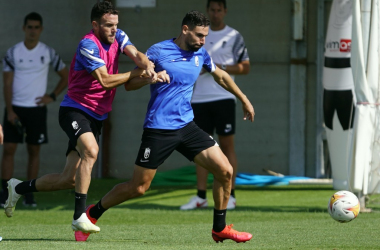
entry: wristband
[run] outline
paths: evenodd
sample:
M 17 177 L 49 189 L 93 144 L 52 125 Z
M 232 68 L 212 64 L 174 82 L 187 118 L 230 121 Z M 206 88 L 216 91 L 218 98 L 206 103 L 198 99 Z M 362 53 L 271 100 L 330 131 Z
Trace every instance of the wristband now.
M 54 92 L 52 92 L 49 96 L 54 100 L 52 101 L 56 101 L 56 96 Z

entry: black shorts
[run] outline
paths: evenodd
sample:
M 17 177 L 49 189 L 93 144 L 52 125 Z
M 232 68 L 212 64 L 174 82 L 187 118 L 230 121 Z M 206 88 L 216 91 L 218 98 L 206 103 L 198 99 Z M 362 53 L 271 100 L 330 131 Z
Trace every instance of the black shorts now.
M 328 90 L 324 89 L 323 102 L 324 120 L 325 124 L 329 129 L 333 130 L 333 117 L 336 109 L 338 118 L 343 129 L 343 130 L 347 130 L 353 128 L 353 124 L 354 120 L 355 110 L 353 102 L 353 95 L 352 90 Z
M 181 129 L 173 130 L 153 129 L 145 128 L 142 136 L 142 140 L 135 164 L 139 166 L 151 169 L 155 169 L 165 161 L 171 154 L 175 150 L 185 156 L 189 161 L 193 161 L 194 157 L 202 151 L 215 145 L 217 145 L 216 141 L 209 135 L 199 128 L 194 122 L 191 122 Z
M 47 127 L 47 110 L 46 106 L 38 107 L 24 107 L 12 106 L 14 111 L 18 116 L 22 126 L 18 127 L 9 122 L 7 118 L 7 110 L 5 109 L 3 122 L 4 128 L 4 142 L 11 143 L 23 143 L 25 137 L 26 143 L 36 145 L 43 144 L 48 142 Z
M 88 132 L 92 132 L 97 142 L 99 142 L 99 135 L 100 137 L 103 122 L 96 119 L 81 110 L 76 108 L 66 107 L 61 106 L 59 110 L 59 123 L 62 128 L 69 138 L 68 148 L 66 154 L 67 155 L 72 151 L 77 151 L 76 148 L 78 138 L 83 134 Z
M 236 121 L 236 103 L 234 99 L 224 99 L 226 100 L 215 101 L 203 103 L 193 103 L 192 106 L 194 113 L 194 122 L 203 130 L 209 134 L 213 135 L 215 129 L 217 135 L 232 135 L 235 133 Z

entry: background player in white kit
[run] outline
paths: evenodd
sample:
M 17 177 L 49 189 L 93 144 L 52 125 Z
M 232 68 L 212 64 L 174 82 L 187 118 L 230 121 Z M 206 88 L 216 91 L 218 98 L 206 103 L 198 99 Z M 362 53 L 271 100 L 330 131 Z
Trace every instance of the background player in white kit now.
M 1 166 L 2 190 L 0 196 L 0 206 L 4 206 L 6 200 L 8 196 L 7 181 L 13 176 L 14 162 L 14 158 L 18 143 L 23 143 L 24 137 L 24 132 L 26 135 L 25 140 L 27 144 L 28 158 L 28 162 L 27 179 L 33 179 L 37 178 L 39 168 L 40 156 L 40 145 L 48 142 L 47 131 L 47 110 L 46 105 L 56 100 L 56 97 L 66 88 L 68 79 L 68 71 L 59 56 L 54 49 L 39 41 L 40 35 L 43 29 L 42 22 L 42 18 L 38 13 L 32 12 L 25 17 L 23 29 L 25 36 L 24 41 L 18 43 L 8 50 L 3 60 L 4 96 L 6 105 L 3 124 L 4 128 L 4 139 L 3 156 Z M 59 81 L 51 94 L 46 94 L 47 86 L 47 81 L 49 66 L 52 66 L 60 78 Z M 24 205 L 33 206 L 37 206 L 31 193 L 25 195 Z
M 202 71 L 196 83 L 192 100 L 192 105 L 194 113 L 194 121 L 200 128 L 212 136 L 214 131 L 218 134 L 220 147 L 233 167 L 232 190 L 227 209 L 234 209 L 236 205 L 235 192 L 235 180 L 237 172 L 237 160 L 234 145 L 236 97 L 232 94 L 224 89 L 214 81 L 212 75 Z M 218 67 L 226 71 L 234 80 L 234 75 L 244 74 L 248 74 L 250 69 L 249 59 L 246 47 L 243 38 L 238 31 L 228 26 L 224 22 L 224 18 L 227 12 L 226 0 L 207 0 L 207 11 L 210 21 L 210 28 L 204 47 Z M 186 210 L 207 207 L 208 203 L 206 197 L 207 182 L 208 170 L 196 165 L 197 177 L 197 195 L 192 198 L 188 203 L 180 207 L 181 210 Z

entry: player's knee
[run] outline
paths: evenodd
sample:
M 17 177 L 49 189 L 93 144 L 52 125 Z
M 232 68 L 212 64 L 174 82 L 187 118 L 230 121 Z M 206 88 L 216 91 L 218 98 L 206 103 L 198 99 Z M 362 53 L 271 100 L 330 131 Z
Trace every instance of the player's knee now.
M 28 153 L 29 157 L 38 156 L 40 152 L 40 148 L 39 146 L 37 147 L 29 146 L 27 152 L 28 150 Z
M 14 156 L 14 155 L 16 151 L 16 147 L 12 146 L 4 146 L 3 151 L 4 156 Z
M 229 165 L 227 166 L 222 169 L 222 173 L 221 176 L 223 177 L 221 177 L 223 182 L 230 182 L 232 179 L 233 173 L 233 169 L 231 165 Z
M 96 161 L 98 154 L 99 149 L 97 145 L 96 146 L 92 146 L 87 148 L 83 151 L 83 156 L 88 159 L 92 159 L 92 160 Z
M 147 189 L 144 185 L 140 185 L 136 187 L 135 190 L 135 197 L 138 197 L 144 195 Z
M 139 186 L 137 189 L 137 194 L 140 196 L 144 195 L 146 191 L 146 190 L 145 186 Z
M 63 183 L 64 183 L 65 189 L 71 189 L 75 188 L 75 179 L 70 178 L 66 178 L 68 179 L 65 179 Z
M 232 179 L 233 173 L 233 169 L 231 166 L 227 172 L 226 170 L 226 177 L 228 181 L 231 181 Z
M 64 190 L 65 189 L 71 189 L 75 188 L 75 175 L 74 177 L 70 176 L 66 176 L 63 174 L 61 174 L 60 177 L 59 182 L 55 185 L 58 185 L 58 189 Z

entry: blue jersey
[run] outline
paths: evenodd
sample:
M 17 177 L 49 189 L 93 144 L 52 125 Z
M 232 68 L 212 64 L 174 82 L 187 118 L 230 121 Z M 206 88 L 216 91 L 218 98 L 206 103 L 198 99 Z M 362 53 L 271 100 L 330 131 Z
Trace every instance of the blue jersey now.
M 179 129 L 183 127 L 193 120 L 194 116 L 190 101 L 193 93 L 193 87 L 200 73 L 202 67 L 209 72 L 214 72 L 216 67 L 211 58 L 205 49 L 201 48 L 196 52 L 183 50 L 174 43 L 174 39 L 170 39 L 156 44 L 150 47 L 147 52 L 147 56 L 155 65 L 155 72 L 165 70 L 170 77 L 170 83 L 158 83 L 150 85 L 151 97 L 148 105 L 147 112 L 144 124 L 144 128 L 166 129 L 171 130 Z

